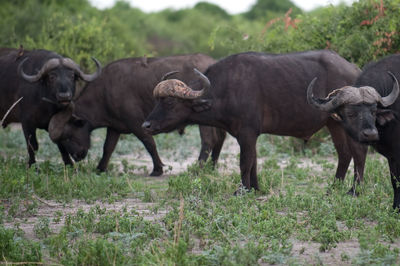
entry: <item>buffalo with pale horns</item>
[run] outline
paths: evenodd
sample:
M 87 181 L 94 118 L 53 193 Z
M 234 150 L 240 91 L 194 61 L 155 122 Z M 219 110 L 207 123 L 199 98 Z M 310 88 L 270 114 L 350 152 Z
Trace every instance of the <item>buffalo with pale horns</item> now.
M 54 52 L 45 50 L 40 50 L 24 51 L 20 49 L 11 49 L 4 52 L 0 57 L 0 91 L 2 95 L 0 98 L 0 118 L 2 118 L 7 114 L 3 122 L 3 127 L 14 122 L 21 123 L 27 146 L 29 157 L 29 166 L 35 163 L 35 153 L 38 149 L 38 143 L 36 135 L 36 128 L 48 130 L 53 141 L 57 143 L 62 156 L 64 163 L 69 164 L 73 163 L 69 155 L 62 146 L 58 144 L 57 135 L 52 131 L 53 125 L 58 123 L 59 113 L 64 111 L 73 109 L 73 101 L 79 94 L 76 84 L 78 80 L 82 80 L 86 82 L 90 82 L 96 79 L 101 73 L 101 67 L 99 62 L 93 58 L 98 70 L 92 74 L 86 74 L 80 68 L 72 59 L 64 57 Z M 17 102 L 18 102 L 12 109 L 11 106 Z
M 317 111 L 307 104 L 306 95 L 307 85 L 313 77 L 318 76 L 321 82 L 317 86 L 318 95 L 325 95 L 335 88 L 353 83 L 361 71 L 356 66 L 350 63 L 332 51 L 325 50 L 277 55 L 252 52 L 237 54 L 223 59 L 208 68 L 204 75 L 197 71 L 197 75 L 202 84 L 203 90 L 195 91 L 188 85 L 178 80 L 167 80 L 158 84 L 154 90 L 154 95 L 157 99 L 157 104 L 142 126 L 151 134 L 156 134 L 170 131 L 187 124 L 196 124 L 214 126 L 225 130 L 237 139 L 240 146 L 240 165 L 242 184 L 245 188 L 258 190 L 256 141 L 260 134 L 265 133 L 295 137 L 306 140 L 323 127 L 327 126 L 338 153 L 339 160 L 336 177 L 340 179 L 344 178 L 350 162 L 353 157 L 355 164 L 355 179 L 363 175 L 366 151 L 366 147 L 357 143 L 347 136 L 339 123 L 333 120 L 329 114 Z
M 96 168 L 100 171 L 105 171 L 121 134 L 133 134 L 141 141 L 152 158 L 153 166 L 152 176 L 157 176 L 163 174 L 163 164 L 158 154 L 153 137 L 144 130 L 141 126 L 147 116 L 155 105 L 155 100 L 152 94 L 154 86 L 163 79 L 173 76 L 189 82 L 195 78 L 192 72 L 193 66 L 203 71 L 216 60 L 204 54 L 189 54 L 155 58 L 148 58 L 144 57 L 120 59 L 109 64 L 105 67 L 100 77 L 95 81 L 87 85 L 79 99 L 75 103 L 75 113 L 66 110 L 59 121 L 65 121 L 56 125 L 57 130 L 60 136 L 60 143 L 76 161 L 85 157 L 90 147 L 90 136 L 92 131 L 98 128 L 107 127 L 107 132 L 102 157 Z M 206 159 L 211 150 L 220 151 L 225 133 L 210 127 L 202 127 L 200 131 L 202 136 L 202 151 L 200 157 Z
M 398 78 L 400 78 L 400 55 L 394 55 L 385 58 L 377 62 L 367 65 L 353 86 L 344 86 L 332 92 L 326 97 L 317 97 L 313 95 L 315 83 L 319 81 L 315 79 L 309 85 L 307 93 L 308 102 L 317 109 L 329 114 L 339 123 L 340 123 L 346 132 L 357 142 L 370 145 L 387 158 L 389 166 L 392 184 L 394 192 L 393 208 L 400 210 L 400 138 L 400 124 L 399 120 L 400 110 L 399 89 Z

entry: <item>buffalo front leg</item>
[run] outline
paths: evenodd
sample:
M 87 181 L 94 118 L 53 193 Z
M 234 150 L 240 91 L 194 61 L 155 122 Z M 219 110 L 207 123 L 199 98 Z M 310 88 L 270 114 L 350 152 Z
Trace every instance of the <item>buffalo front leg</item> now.
M 393 209 L 397 209 L 397 211 L 400 211 L 400 163 L 393 159 L 388 159 L 391 177 L 392 186 L 394 191 L 394 198 L 393 205 Z
M 242 182 L 243 186 L 247 189 L 253 188 L 256 190 L 258 190 L 257 168 L 256 166 L 257 162 L 256 147 L 257 135 L 251 132 L 246 132 L 241 134 L 238 138 L 238 142 L 240 147 L 240 166 Z
M 360 184 L 363 180 L 365 164 L 366 157 L 368 149 L 368 146 L 354 141 L 348 135 L 348 142 L 347 142 L 353 158 L 354 162 L 354 179 L 352 189 L 347 193 L 353 195 L 357 195 L 356 186 L 360 185 Z
M 338 155 L 338 164 L 335 176 L 337 179 L 343 181 L 345 177 L 347 171 L 352 157 L 351 152 L 347 143 L 348 139 L 347 135 L 340 125 L 332 119 L 329 119 L 327 125 L 328 129 L 330 133 L 336 150 Z
M 120 133 L 111 128 L 107 128 L 106 140 L 103 146 L 103 154 L 101 159 L 97 167 L 98 170 L 102 172 L 106 171 L 110 158 L 113 152 L 114 151 L 119 139 Z
M 29 167 L 33 164 L 35 163 L 35 151 L 39 150 L 38 149 L 38 143 L 36 135 L 36 128 L 29 126 L 23 123 L 22 125 L 24 136 L 26 141 L 29 158 L 28 165 Z
M 143 144 L 151 156 L 152 157 L 153 165 L 153 170 L 150 175 L 151 176 L 159 176 L 163 174 L 163 164 L 159 156 L 157 151 L 155 142 L 153 137 L 143 131 L 137 133 L 136 135 Z
M 57 144 L 59 150 L 61 154 L 63 161 L 65 165 L 73 165 L 73 161 L 72 161 L 70 156 L 66 149 L 60 144 Z

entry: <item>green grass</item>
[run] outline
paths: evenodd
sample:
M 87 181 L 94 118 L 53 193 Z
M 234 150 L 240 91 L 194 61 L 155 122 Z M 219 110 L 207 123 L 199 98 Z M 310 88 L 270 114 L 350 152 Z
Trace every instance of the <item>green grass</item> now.
M 221 171 L 231 165 L 220 165 L 219 169 L 214 169 L 208 164 L 202 170 L 196 163 L 181 173 L 155 178 L 144 176 L 149 170 L 137 164 L 136 159 L 147 155 L 142 144 L 133 136 L 123 136 L 114 154 L 112 166 L 107 173 L 97 174 L 94 169 L 101 154 L 104 130 L 95 131 L 94 142 L 88 158 L 72 167 L 64 168 L 57 150 L 44 132 L 39 132 L 40 148 L 37 165 L 27 170 L 25 149 L 22 134 L 14 129 L 0 132 L 0 257 L 2 262 L 43 262 L 49 264 L 78 265 L 240 265 L 273 264 L 304 265 L 314 264 L 399 265 L 400 229 L 400 216 L 392 210 L 392 190 L 386 161 L 376 153 L 370 153 L 366 164 L 365 181 L 359 188 L 360 197 L 351 197 L 346 194 L 352 183 L 352 168 L 343 184 L 334 180 L 336 161 L 333 145 L 326 134 L 320 133 L 306 145 L 300 141 L 285 137 L 261 136 L 257 144 L 260 161 L 258 168 L 260 191 L 247 193 L 241 196 L 232 196 L 241 182 L 238 171 Z M 187 128 L 184 136 L 173 134 L 157 136 L 156 141 L 162 158 L 181 161 L 197 156 L 199 148 L 198 128 Z M 237 154 L 231 155 L 224 153 L 221 157 L 237 167 Z M 346 245 L 355 245 L 354 249 L 346 249 Z

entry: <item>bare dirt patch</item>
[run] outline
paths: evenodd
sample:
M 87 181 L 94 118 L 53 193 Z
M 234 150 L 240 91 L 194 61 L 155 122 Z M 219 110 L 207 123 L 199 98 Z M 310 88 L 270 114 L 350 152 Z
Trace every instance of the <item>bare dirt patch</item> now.
M 110 203 L 106 203 L 101 201 L 97 201 L 92 204 L 89 204 L 81 200 L 74 200 L 70 203 L 66 204 L 62 204 L 51 200 L 44 200 L 40 199 L 40 203 L 34 215 L 26 215 L 22 214 L 23 218 L 16 218 L 11 222 L 7 222 L 3 225 L 8 228 L 14 228 L 17 224 L 20 229 L 24 231 L 26 237 L 32 239 L 36 239 L 34 231 L 34 227 L 40 218 L 47 217 L 50 221 L 49 225 L 51 232 L 58 233 L 64 224 L 67 215 L 74 215 L 80 209 L 87 213 L 92 208 L 97 206 L 108 211 L 122 212 L 123 208 L 126 208 L 128 212 L 132 211 L 149 221 L 160 222 L 162 218 L 166 215 L 167 211 L 166 209 L 157 209 L 157 212 L 153 212 L 152 210 L 156 203 L 143 202 L 139 199 L 135 198 L 128 198 L 126 199 Z M 55 222 L 53 218 L 57 216 L 57 213 L 63 213 L 59 221 Z

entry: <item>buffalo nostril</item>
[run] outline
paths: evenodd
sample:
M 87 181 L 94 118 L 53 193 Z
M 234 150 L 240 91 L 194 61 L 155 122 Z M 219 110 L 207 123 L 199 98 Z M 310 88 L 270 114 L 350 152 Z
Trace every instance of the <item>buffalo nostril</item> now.
M 378 140 L 378 133 L 376 129 L 366 129 L 362 131 L 362 135 L 365 139 L 370 140 Z
M 152 124 L 148 121 L 146 121 L 142 124 L 142 128 L 149 129 L 151 125 Z
M 69 92 L 62 92 L 58 93 L 58 96 L 61 98 L 67 98 L 71 97 L 71 93 Z

